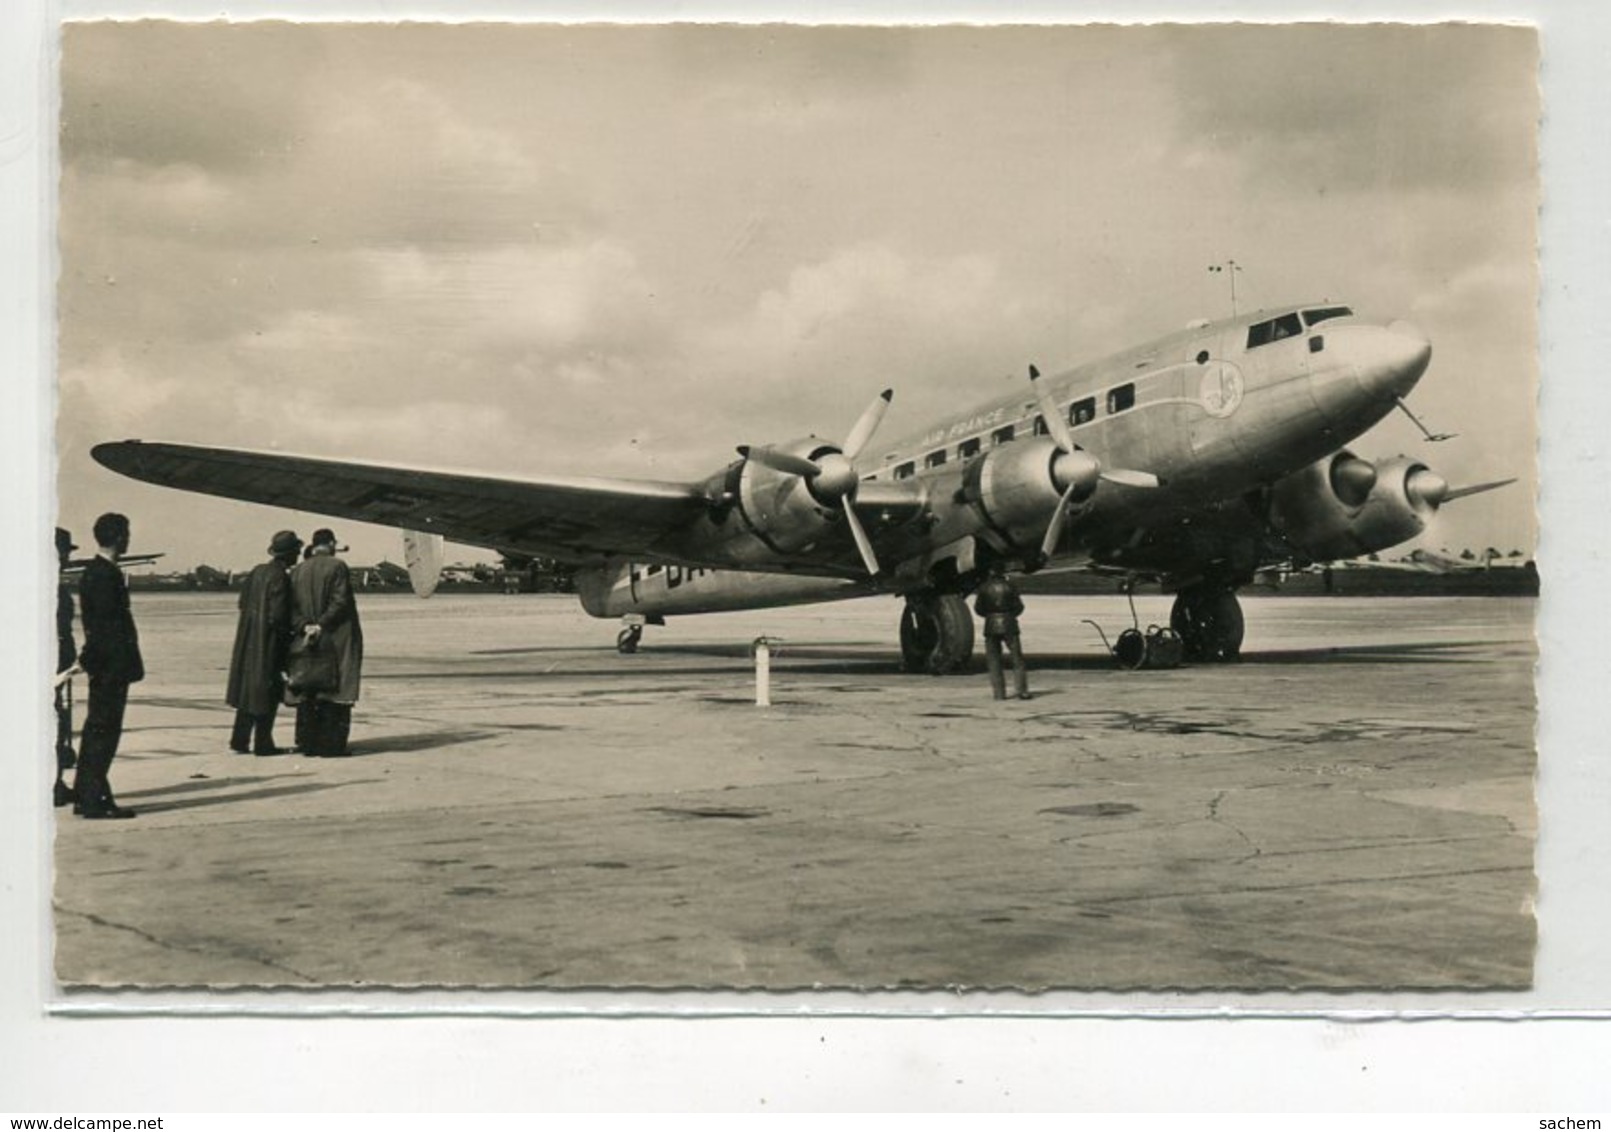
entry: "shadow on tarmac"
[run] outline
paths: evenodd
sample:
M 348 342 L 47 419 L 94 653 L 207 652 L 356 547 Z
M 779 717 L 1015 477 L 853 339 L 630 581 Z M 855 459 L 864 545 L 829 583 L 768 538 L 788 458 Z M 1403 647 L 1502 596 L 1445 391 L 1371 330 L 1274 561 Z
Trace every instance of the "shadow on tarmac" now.
M 636 677 L 648 674 L 668 674 L 663 661 L 678 658 L 736 661 L 749 669 L 750 646 L 737 644 L 649 645 L 633 656 L 572 648 L 537 646 L 470 655 L 569 655 L 577 663 L 553 665 L 543 670 L 518 668 L 447 670 L 367 675 L 366 679 L 428 679 L 449 680 Z M 1243 652 L 1238 665 L 1404 664 L 1408 665 L 1477 663 L 1479 658 L 1457 655 L 1466 650 L 1503 648 L 1505 642 L 1493 640 L 1465 640 L 1440 642 L 1325 647 Z M 925 675 L 906 672 L 895 654 L 884 648 L 870 649 L 864 644 L 790 646 L 785 642 L 772 652 L 774 669 L 805 675 Z M 1026 652 L 1026 664 L 1033 670 L 1114 671 L 1118 666 L 1112 655 L 1100 652 L 1068 653 Z M 720 676 L 740 671 L 732 664 L 695 666 L 677 665 L 673 672 L 683 676 Z M 983 673 L 983 658 L 976 653 L 967 672 Z M 1180 669 L 1216 669 L 1224 666 L 1187 664 Z
M 261 777 L 197 777 L 185 781 L 137 791 L 118 791 L 120 799 L 127 800 L 174 794 L 189 794 L 212 791 L 222 788 L 247 785 L 256 786 L 280 777 L 292 777 L 287 775 L 273 775 Z
M 345 758 L 357 758 L 388 754 L 433 750 L 454 745 L 479 741 L 498 733 L 493 731 L 474 729 L 422 732 L 358 741 L 349 744 L 349 755 Z
M 137 797 L 142 797 L 139 807 L 140 812 L 152 814 L 165 813 L 233 804 L 241 802 L 309 794 L 358 786 L 367 786 L 381 783 L 381 778 L 357 781 L 335 782 L 312 782 L 203 797 L 197 797 L 166 802 L 142 800 L 148 797 L 169 793 L 173 788 L 144 791 L 137 794 L 125 793 L 120 800 L 128 801 Z M 213 780 L 209 786 L 224 780 Z

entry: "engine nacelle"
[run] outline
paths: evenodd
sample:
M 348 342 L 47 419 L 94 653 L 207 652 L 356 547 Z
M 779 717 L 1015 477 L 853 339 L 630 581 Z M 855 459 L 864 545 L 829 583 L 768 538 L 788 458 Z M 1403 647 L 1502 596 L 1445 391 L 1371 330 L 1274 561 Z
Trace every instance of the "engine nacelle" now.
M 962 498 L 975 509 L 989 530 L 1019 549 L 1038 548 L 1074 467 L 1083 474 L 1085 464 L 1090 464 L 1090 484 L 1076 493 L 1076 498 L 1086 497 L 1094 486 L 1095 464 L 1083 452 L 1061 453 L 1051 438 L 1039 437 L 1001 445 L 975 460 L 963 471 Z
M 1374 465 L 1344 449 L 1278 482 L 1272 490 L 1269 516 L 1271 524 L 1296 549 L 1318 562 L 1377 552 L 1420 535 L 1425 529 L 1450 489 L 1443 478 L 1418 461 L 1401 455 Z
M 788 555 L 807 551 L 843 522 L 835 501 L 819 499 L 813 491 L 809 480 L 798 474 L 773 468 L 754 460 L 747 459 L 732 466 L 728 473 L 727 490 L 738 502 L 747 528 L 771 549 Z M 775 447 L 775 451 L 809 460 L 817 460 L 840 451 L 838 447 L 817 437 L 808 437 Z

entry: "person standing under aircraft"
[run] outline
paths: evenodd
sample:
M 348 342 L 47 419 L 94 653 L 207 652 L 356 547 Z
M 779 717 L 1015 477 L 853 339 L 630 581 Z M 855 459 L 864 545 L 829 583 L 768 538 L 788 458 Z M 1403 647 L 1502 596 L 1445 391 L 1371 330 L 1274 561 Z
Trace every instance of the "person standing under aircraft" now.
M 130 685 L 143 679 L 145 673 L 124 575 L 116 562 L 127 553 L 132 530 L 127 516 L 108 512 L 96 520 L 93 530 L 99 553 L 87 565 L 80 581 L 80 609 L 85 640 L 77 661 L 89 677 L 88 707 L 83 728 L 74 786 L 74 812 L 88 819 L 123 819 L 135 817 L 135 811 L 117 805 L 107 778 L 120 741 Z
M 291 604 L 288 571 L 296 563 L 303 544 L 293 531 L 276 532 L 268 549 L 271 559 L 253 568 L 239 599 L 240 611 L 226 693 L 226 702 L 237 709 L 229 748 L 242 755 L 250 750 L 260 757 L 286 753 L 273 741 L 273 728 L 283 687 L 282 674 L 291 637 Z
M 64 779 L 65 772 L 75 767 L 77 759 L 73 745 L 71 676 L 80 670 L 77 665 L 78 654 L 73 634 L 75 607 L 71 584 L 64 575 L 70 564 L 72 551 L 78 549 L 67 530 L 57 527 L 55 531 L 55 542 L 61 574 L 59 575 L 56 616 L 58 639 L 58 657 L 53 695 L 57 724 L 55 747 L 56 776 L 53 789 L 53 804 L 58 808 L 75 800 L 73 792 Z
M 986 660 L 994 697 L 997 701 L 1006 698 L 1003 664 L 1003 644 L 1009 648 L 1015 677 L 1017 699 L 1030 699 L 1017 617 L 1025 609 L 1020 595 L 1000 567 L 994 567 L 977 593 L 974 611 L 985 620 Z
M 334 689 L 303 693 L 302 700 L 307 706 L 308 718 L 298 724 L 303 754 L 328 757 L 347 756 L 352 708 L 359 696 L 363 649 L 363 636 L 347 564 L 336 557 L 338 543 L 332 530 L 322 527 L 311 536 L 310 555 L 290 572 L 293 632 L 302 634 L 311 645 L 333 650 L 338 674 Z

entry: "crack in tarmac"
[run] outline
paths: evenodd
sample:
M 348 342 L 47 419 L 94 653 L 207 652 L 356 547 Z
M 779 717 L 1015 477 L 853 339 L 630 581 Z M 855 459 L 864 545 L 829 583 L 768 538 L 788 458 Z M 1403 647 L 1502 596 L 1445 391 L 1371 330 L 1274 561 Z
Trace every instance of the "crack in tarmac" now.
M 1350 885 L 1432 880 L 1525 872 L 1531 872 L 1531 867 L 1497 866 L 1486 868 L 1455 870 L 1440 870 L 1431 872 L 1334 878 L 1292 884 L 1260 885 L 1166 892 L 1155 892 L 1130 896 L 1088 897 L 1084 902 L 1102 905 L 1136 903 L 1173 899 L 1225 898 L 1248 894 L 1330 888 Z
M 1221 817 L 1219 811 L 1221 804 L 1230 792 L 1222 789 L 1208 802 L 1208 819 L 1211 823 L 1229 829 L 1242 839 L 1251 851 L 1231 863 L 1237 865 L 1243 864 L 1261 855 L 1262 850 L 1239 826 Z
M 286 973 L 305 983 L 316 984 L 315 978 L 283 963 L 241 950 L 225 948 L 221 951 L 212 948 L 197 946 L 189 946 L 162 939 L 138 927 L 112 920 L 97 914 L 64 907 L 58 904 L 55 908 L 57 914 L 75 916 L 98 927 L 124 931 L 144 940 L 165 951 L 187 953 L 215 959 L 220 955 L 230 958 L 247 960 L 275 971 Z

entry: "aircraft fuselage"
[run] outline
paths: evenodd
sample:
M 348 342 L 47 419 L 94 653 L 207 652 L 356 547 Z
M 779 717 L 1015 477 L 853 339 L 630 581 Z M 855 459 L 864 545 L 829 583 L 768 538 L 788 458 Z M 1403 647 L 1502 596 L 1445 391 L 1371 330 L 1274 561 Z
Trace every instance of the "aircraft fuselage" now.
M 1076 445 L 1109 469 L 1135 469 L 1158 478 L 1156 488 L 1107 481 L 1075 505 L 1054 556 L 1066 561 L 1104 563 L 1127 569 L 1167 569 L 1167 560 L 1148 556 L 1146 535 L 1237 500 L 1336 452 L 1381 420 L 1420 379 L 1432 348 L 1413 326 L 1366 323 L 1338 304 L 1318 303 L 1277 309 L 1199 326 L 1043 379 Z M 619 561 L 582 572 L 577 584 L 587 611 L 597 616 L 702 612 L 924 589 L 941 577 L 965 576 L 985 559 L 1031 564 L 1064 487 L 1055 477 L 1056 446 L 1040 416 L 1041 404 L 1027 387 L 888 445 L 876 459 L 863 458 L 853 504 L 887 573 L 869 580 L 837 501 L 818 497 L 806 479 L 741 459 L 709 478 L 704 489 L 718 505 L 664 543 L 659 568 Z M 811 460 L 839 449 L 830 442 L 811 435 L 776 448 Z M 794 570 L 804 553 L 821 565 L 809 576 Z

